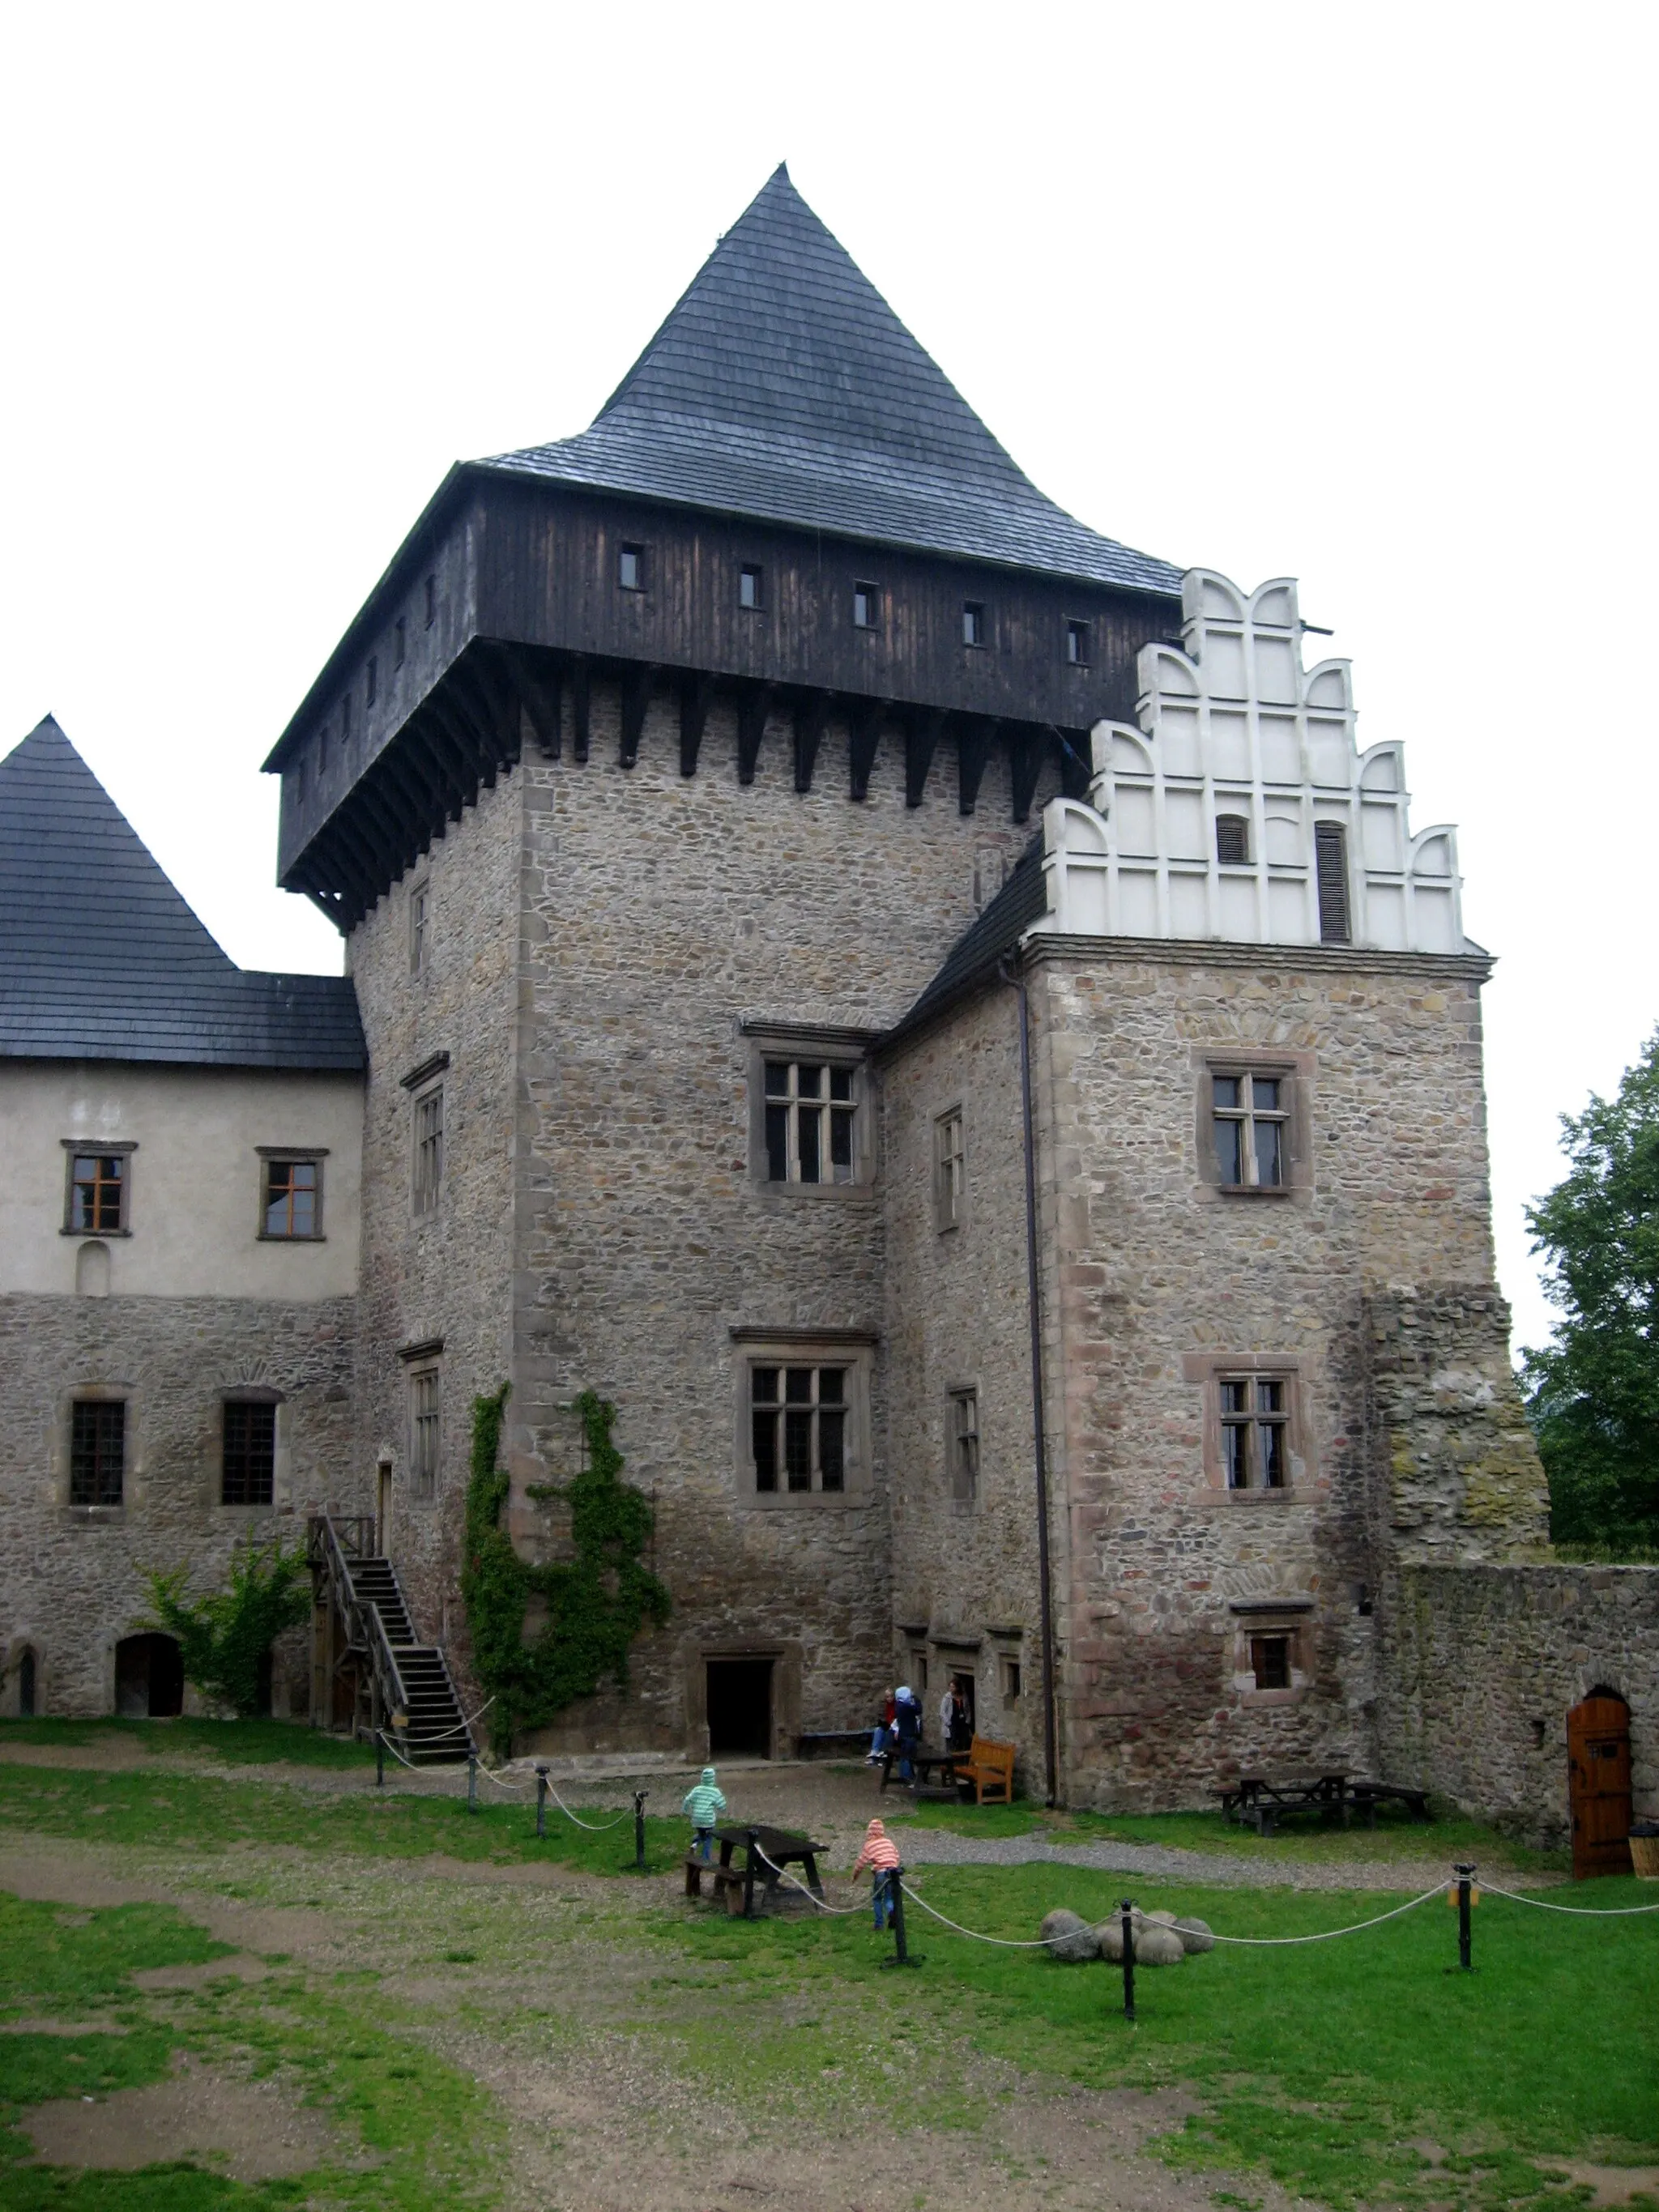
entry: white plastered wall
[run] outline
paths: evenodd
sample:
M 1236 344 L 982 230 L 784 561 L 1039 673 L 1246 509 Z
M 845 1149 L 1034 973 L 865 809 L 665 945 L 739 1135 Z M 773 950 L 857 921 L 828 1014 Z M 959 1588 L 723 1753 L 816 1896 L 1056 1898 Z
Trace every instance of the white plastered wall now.
M 1103 721 L 1093 728 L 1091 803 L 1055 799 L 1044 811 L 1044 841 L 1049 912 L 1038 928 L 1062 933 L 1304 945 L 1321 941 L 1315 833 L 1322 823 L 1344 832 L 1350 943 L 1367 948 L 1455 954 L 1464 948 L 1455 830 L 1442 824 L 1411 835 L 1401 745 L 1390 742 L 1358 751 L 1349 663 L 1333 659 L 1304 670 L 1295 580 L 1274 578 L 1249 595 L 1213 571 L 1191 570 L 1183 580 L 1183 649 L 1150 644 L 1139 654 L 1139 728 Z M 1225 865 L 1218 858 L 1217 818 L 1240 816 L 1248 825 L 1247 859 Z
M 362 1086 L 357 1075 L 147 1066 L 131 1063 L 0 1060 L 0 1121 L 6 1130 L 7 1173 L 0 1183 L 0 1293 L 28 1293 L 262 1298 L 290 1302 L 349 1296 L 357 1288 Z M 132 1144 L 129 1235 L 95 1238 L 64 1233 L 68 1141 L 80 1146 Z M 260 1146 L 323 1152 L 323 1238 L 291 1243 L 260 1239 Z

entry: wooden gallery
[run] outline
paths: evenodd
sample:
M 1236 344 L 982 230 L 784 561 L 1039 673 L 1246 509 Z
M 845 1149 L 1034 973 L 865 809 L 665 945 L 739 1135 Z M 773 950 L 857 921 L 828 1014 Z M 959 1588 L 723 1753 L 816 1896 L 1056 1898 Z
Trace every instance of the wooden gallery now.
M 1491 957 L 1463 936 L 1455 833 L 1411 825 L 1400 736 L 1359 746 L 1348 664 L 1309 657 L 1293 580 L 1246 588 L 1097 536 L 1035 489 L 778 171 L 721 241 L 586 432 L 451 471 L 276 743 L 282 885 L 315 902 L 345 939 L 343 978 L 246 974 L 222 954 L 50 719 L 0 762 L 0 1069 L 9 1131 L 0 1212 L 0 1711 L 177 1711 L 178 1651 L 147 1628 L 143 1567 L 189 1560 L 210 1582 L 250 1532 L 313 1544 L 320 1626 L 276 1652 L 273 1708 L 342 1722 L 396 1678 L 413 1739 L 441 1741 L 483 1698 L 464 1589 L 475 1403 L 507 1386 L 496 1522 L 532 1571 L 572 1562 L 604 1401 L 642 1541 L 586 1580 L 609 1602 L 629 1576 L 652 1589 L 627 1662 L 522 1729 L 520 1749 L 769 1757 L 871 1720 L 887 1687 L 959 1688 L 975 1726 L 1018 1746 L 1022 1786 L 1077 1806 L 1192 1806 L 1251 1772 L 1383 1773 L 1557 1835 L 1568 1825 L 1568 1715 L 1593 1696 L 1632 1759 L 1636 1810 L 1659 1810 L 1659 1607 L 1654 1571 L 1559 1565 L 1493 1277 L 1480 1015 Z M 557 1636 L 560 1578 L 532 1571 L 523 1637 Z

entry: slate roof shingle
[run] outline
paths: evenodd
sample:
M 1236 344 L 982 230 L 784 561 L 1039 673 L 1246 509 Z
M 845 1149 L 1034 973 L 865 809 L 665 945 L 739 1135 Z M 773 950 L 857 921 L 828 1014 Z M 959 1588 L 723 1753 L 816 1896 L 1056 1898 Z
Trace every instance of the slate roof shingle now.
M 1064 512 L 1033 485 L 801 198 L 781 166 L 713 252 L 587 432 L 474 465 L 488 471 L 659 499 L 910 548 L 1162 593 L 1179 592 L 1180 569 L 1099 535 Z
M 0 1056 L 137 1061 L 291 1069 L 362 1071 L 368 1058 L 353 986 L 349 979 L 242 971 L 228 957 L 189 907 L 51 715 L 0 762 Z
M 1042 866 L 1043 842 L 1041 832 L 1030 841 L 1003 888 L 952 947 L 941 967 L 908 1012 L 884 1040 L 884 1044 L 908 1033 L 983 977 L 1047 911 L 1047 889 Z

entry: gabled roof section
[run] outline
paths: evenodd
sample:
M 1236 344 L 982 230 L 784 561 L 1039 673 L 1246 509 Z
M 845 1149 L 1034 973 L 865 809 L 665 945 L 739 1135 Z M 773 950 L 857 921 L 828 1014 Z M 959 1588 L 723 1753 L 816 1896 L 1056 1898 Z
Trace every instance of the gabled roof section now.
M 1043 839 L 1040 831 L 1030 842 L 1004 886 L 955 945 L 937 974 L 884 1043 L 902 1036 L 985 978 L 1047 911 L 1047 889 L 1043 869 Z
M 1091 532 L 1037 491 L 799 195 L 781 165 L 713 253 L 586 433 L 478 465 L 495 471 L 701 507 L 896 545 L 1164 593 L 1179 592 L 1180 570 Z
M 0 763 L 0 1056 L 87 1059 L 289 1068 L 361 1070 L 367 1059 L 353 987 L 345 978 L 278 975 L 240 970 L 216 945 L 51 715 Z

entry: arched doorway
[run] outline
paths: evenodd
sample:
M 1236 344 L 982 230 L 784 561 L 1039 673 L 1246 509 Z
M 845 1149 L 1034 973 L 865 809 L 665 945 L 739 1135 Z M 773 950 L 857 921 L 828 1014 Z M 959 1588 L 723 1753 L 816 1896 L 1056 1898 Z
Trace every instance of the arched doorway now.
M 184 1682 L 179 1646 L 172 1638 L 156 1633 L 145 1633 L 124 1638 L 116 1648 L 116 1711 L 124 1717 L 173 1717 L 181 1713 Z
M 1632 1872 L 1628 1839 L 1632 1817 L 1632 1781 L 1628 1704 L 1617 1692 L 1598 1686 L 1568 1713 L 1569 1784 L 1574 1879 Z

